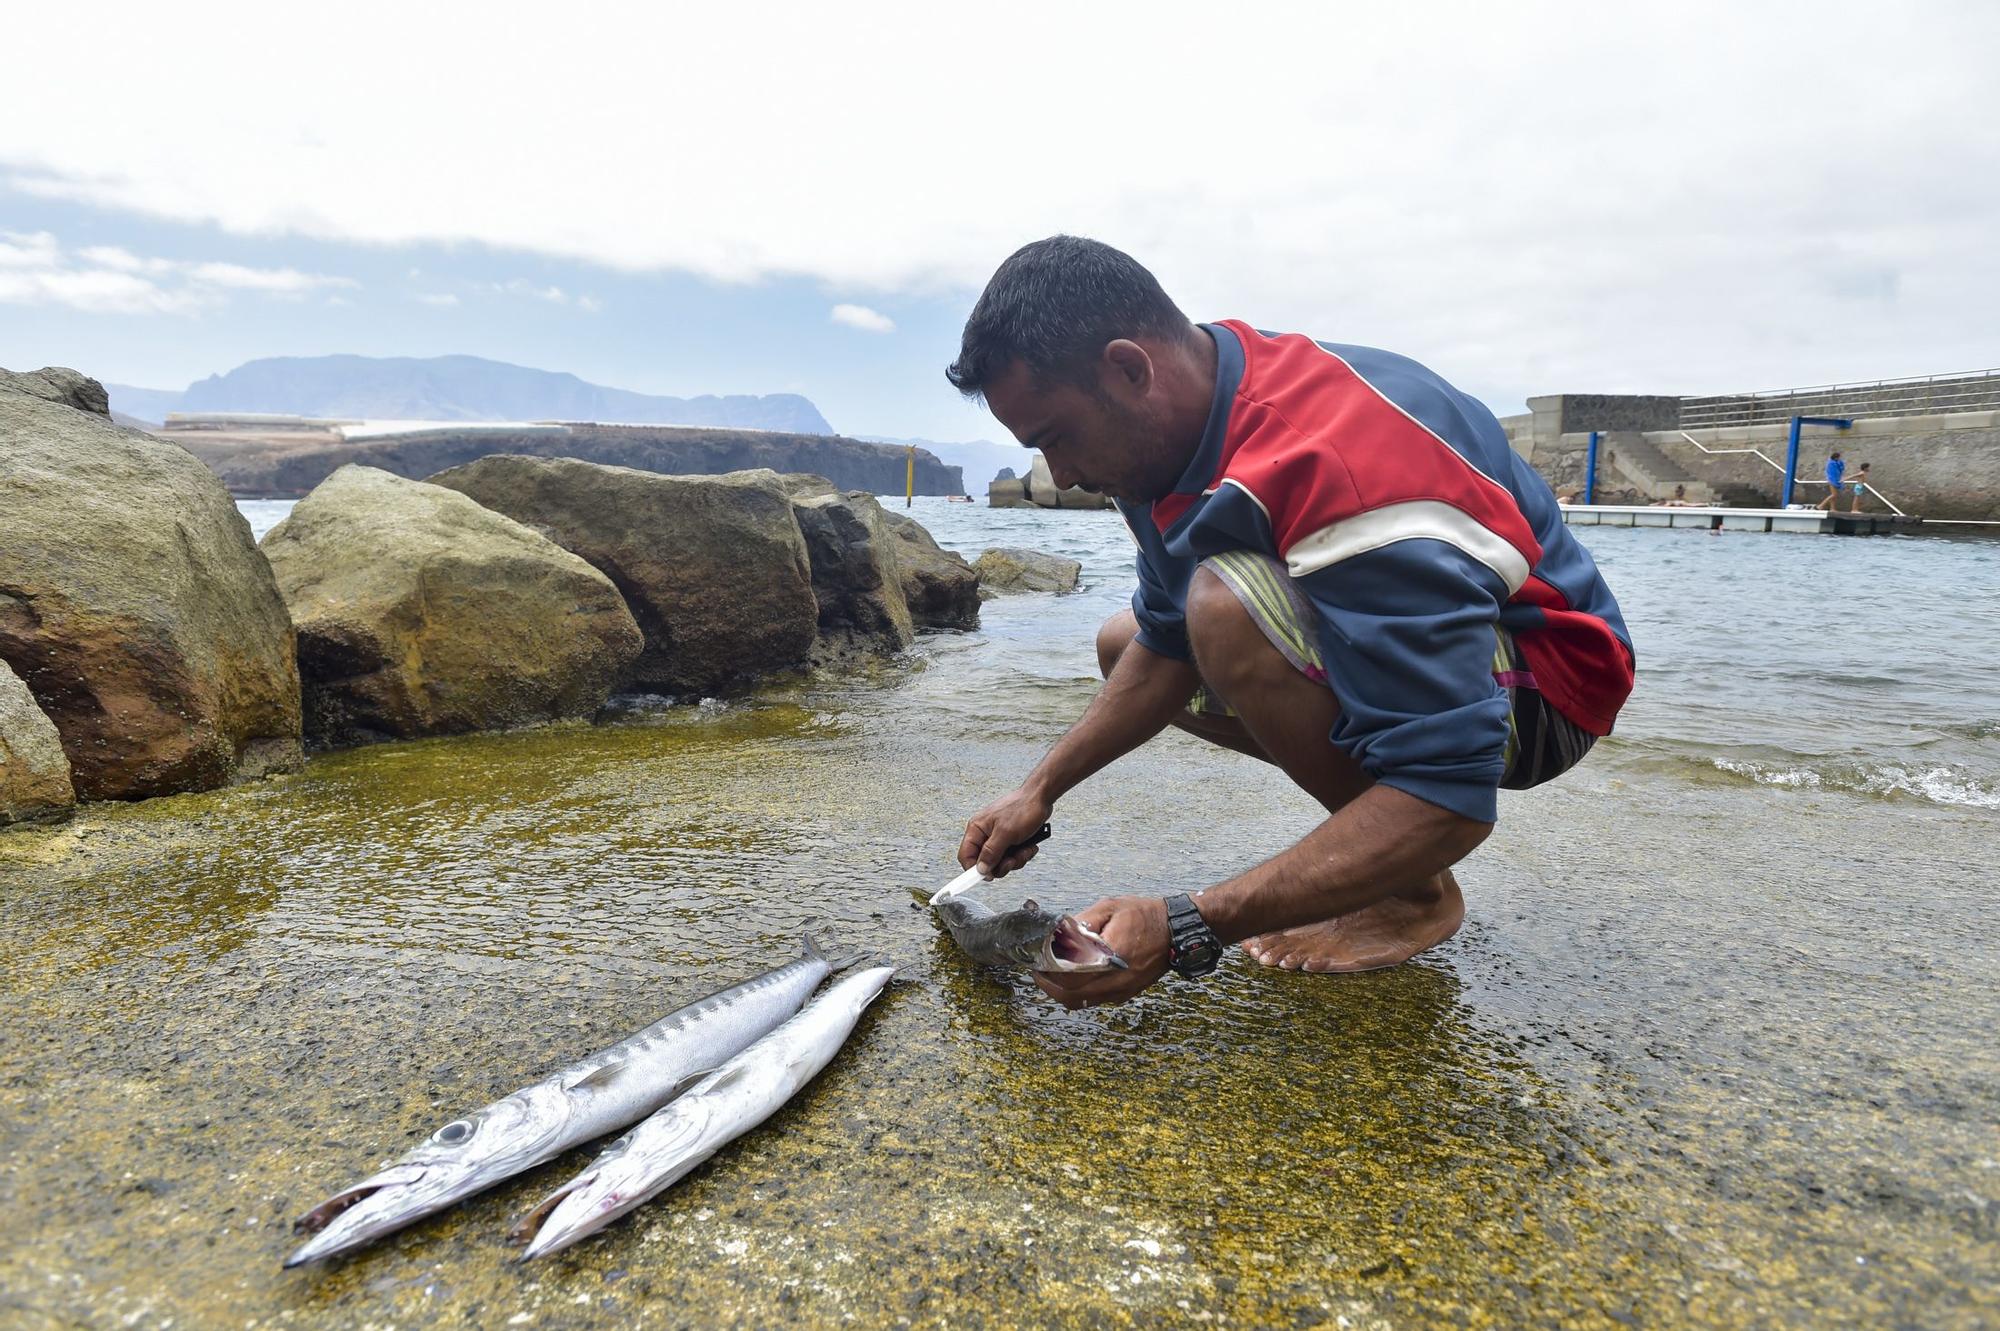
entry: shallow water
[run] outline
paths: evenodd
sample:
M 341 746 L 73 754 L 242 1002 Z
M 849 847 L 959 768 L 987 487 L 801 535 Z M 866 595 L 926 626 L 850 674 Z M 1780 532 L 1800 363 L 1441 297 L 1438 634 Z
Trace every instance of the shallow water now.
M 2000 1317 L 2000 933 L 1990 912 L 2000 848 L 1999 544 L 1588 530 L 1639 639 L 1641 688 L 1617 734 L 1561 782 L 1504 800 L 1501 827 L 1466 867 L 1468 927 L 1436 954 L 1393 972 L 1335 979 L 1264 971 L 1236 956 L 1199 987 L 1169 982 L 1126 1009 L 1069 1015 L 1021 981 L 969 969 L 905 894 L 946 880 L 963 817 L 1018 777 L 1092 693 L 1089 632 L 1129 588 L 1129 544 L 1110 518 L 917 503 L 947 545 L 1036 544 L 1086 561 L 1078 596 L 990 601 L 982 633 L 926 637 L 909 659 L 862 680 L 818 680 L 726 704 L 628 710 L 610 724 L 379 747 L 315 760 L 304 774 L 217 793 L 88 811 L 64 829 L 1 838 L 0 1325 L 266 1326 L 1153 1325 L 1166 1318 L 1252 1325 L 1990 1325 Z M 790 953 L 803 929 L 889 952 L 906 970 L 834 1065 L 781 1116 L 627 1222 L 539 1268 L 507 1265 L 506 1224 L 588 1155 L 562 1160 L 326 1270 L 280 1272 L 290 1218 L 447 1118 Z M 1012 883 L 1051 902 L 1204 884 L 1282 848 L 1313 823 L 1312 809 L 1269 770 L 1171 734 L 1073 794 L 1041 859 Z

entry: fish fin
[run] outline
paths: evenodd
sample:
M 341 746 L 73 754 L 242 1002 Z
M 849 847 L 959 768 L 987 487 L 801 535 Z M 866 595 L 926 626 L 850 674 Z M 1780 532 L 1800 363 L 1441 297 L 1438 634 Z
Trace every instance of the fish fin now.
M 725 1065 L 725 1070 L 720 1070 L 720 1075 L 706 1088 L 711 1092 L 734 1084 L 747 1075 L 748 1065 L 739 1063 L 734 1065 Z
M 809 932 L 801 935 L 805 958 L 825 962 L 833 973 L 846 969 L 867 958 L 868 954 L 864 952 L 854 952 L 838 957 L 830 957 L 823 951 Z
M 603 1087 L 616 1080 L 625 1071 L 626 1063 L 622 1060 L 617 1060 L 597 1067 L 576 1080 L 566 1083 L 564 1087 L 565 1091 L 575 1091 L 590 1087 Z
M 1035 899 L 1031 897 L 1024 900 L 1020 909 L 1028 911 L 1039 911 L 1041 908 L 1040 903 Z

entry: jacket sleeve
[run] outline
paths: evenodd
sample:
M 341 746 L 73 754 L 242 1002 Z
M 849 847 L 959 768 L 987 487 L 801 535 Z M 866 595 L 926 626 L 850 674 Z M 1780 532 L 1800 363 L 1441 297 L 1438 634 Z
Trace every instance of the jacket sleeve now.
M 1143 544 L 1137 551 L 1138 584 L 1132 599 L 1132 609 L 1139 628 L 1136 640 L 1150 651 L 1179 661 L 1192 661 L 1192 653 L 1185 626 L 1184 606 L 1176 600 L 1156 569 Z
M 1476 821 L 1493 822 L 1511 722 L 1507 695 L 1494 678 L 1498 617 L 1509 591 L 1498 573 L 1454 544 L 1434 538 L 1413 538 L 1386 543 L 1317 568 L 1293 555 L 1294 580 L 1321 614 L 1319 639 L 1327 675 L 1342 710 L 1330 738 L 1377 781 Z

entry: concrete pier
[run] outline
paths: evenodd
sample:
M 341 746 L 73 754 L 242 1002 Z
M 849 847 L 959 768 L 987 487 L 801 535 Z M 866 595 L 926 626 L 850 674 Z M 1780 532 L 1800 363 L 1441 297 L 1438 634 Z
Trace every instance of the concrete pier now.
M 1915 531 L 1923 519 L 1884 513 L 1834 513 L 1810 509 L 1747 508 L 1716 506 L 1688 506 L 1684 507 L 1570 504 L 1561 506 L 1566 524 L 1578 526 L 1672 527 L 1735 531 L 1844 535 L 1872 535 Z

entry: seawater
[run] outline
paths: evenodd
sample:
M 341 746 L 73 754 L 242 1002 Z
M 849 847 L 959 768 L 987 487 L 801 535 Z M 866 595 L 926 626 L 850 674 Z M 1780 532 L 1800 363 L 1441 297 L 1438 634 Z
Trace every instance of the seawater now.
M 1983 542 L 1587 530 L 1639 641 L 1640 688 L 1615 735 L 1557 783 L 1504 797 L 1497 831 L 1461 869 L 1469 920 L 1449 944 L 1395 971 L 1340 978 L 1268 971 L 1235 954 L 1201 984 L 1165 983 L 1122 1009 L 1066 1014 L 1020 978 L 972 969 L 907 894 L 946 881 L 964 817 L 1017 780 L 1095 692 L 1091 633 L 1129 594 L 1131 548 L 1113 515 L 1004 511 L 920 499 L 912 511 L 955 549 L 1028 544 L 1083 561 L 1078 594 L 988 601 L 979 632 L 925 636 L 901 661 L 689 706 L 628 705 L 602 724 L 381 746 L 315 758 L 301 774 L 199 795 L 86 809 L 66 827 L 0 837 L 0 1191 L 0 1320 L 12 1325 L 590 1326 L 1989 1326 L 2000 1320 L 2000 992 L 1994 554 Z M 330 1268 L 282 1273 L 286 1221 L 450 1117 L 792 952 L 802 931 L 891 956 L 903 974 L 837 1061 L 780 1116 L 626 1222 L 541 1268 L 513 1268 L 499 1238 L 513 1218 L 589 1156 L 579 1152 Z M 986 891 L 1059 904 L 1208 885 L 1287 847 L 1320 815 L 1272 769 L 1170 732 L 1073 792 L 1035 864 Z

